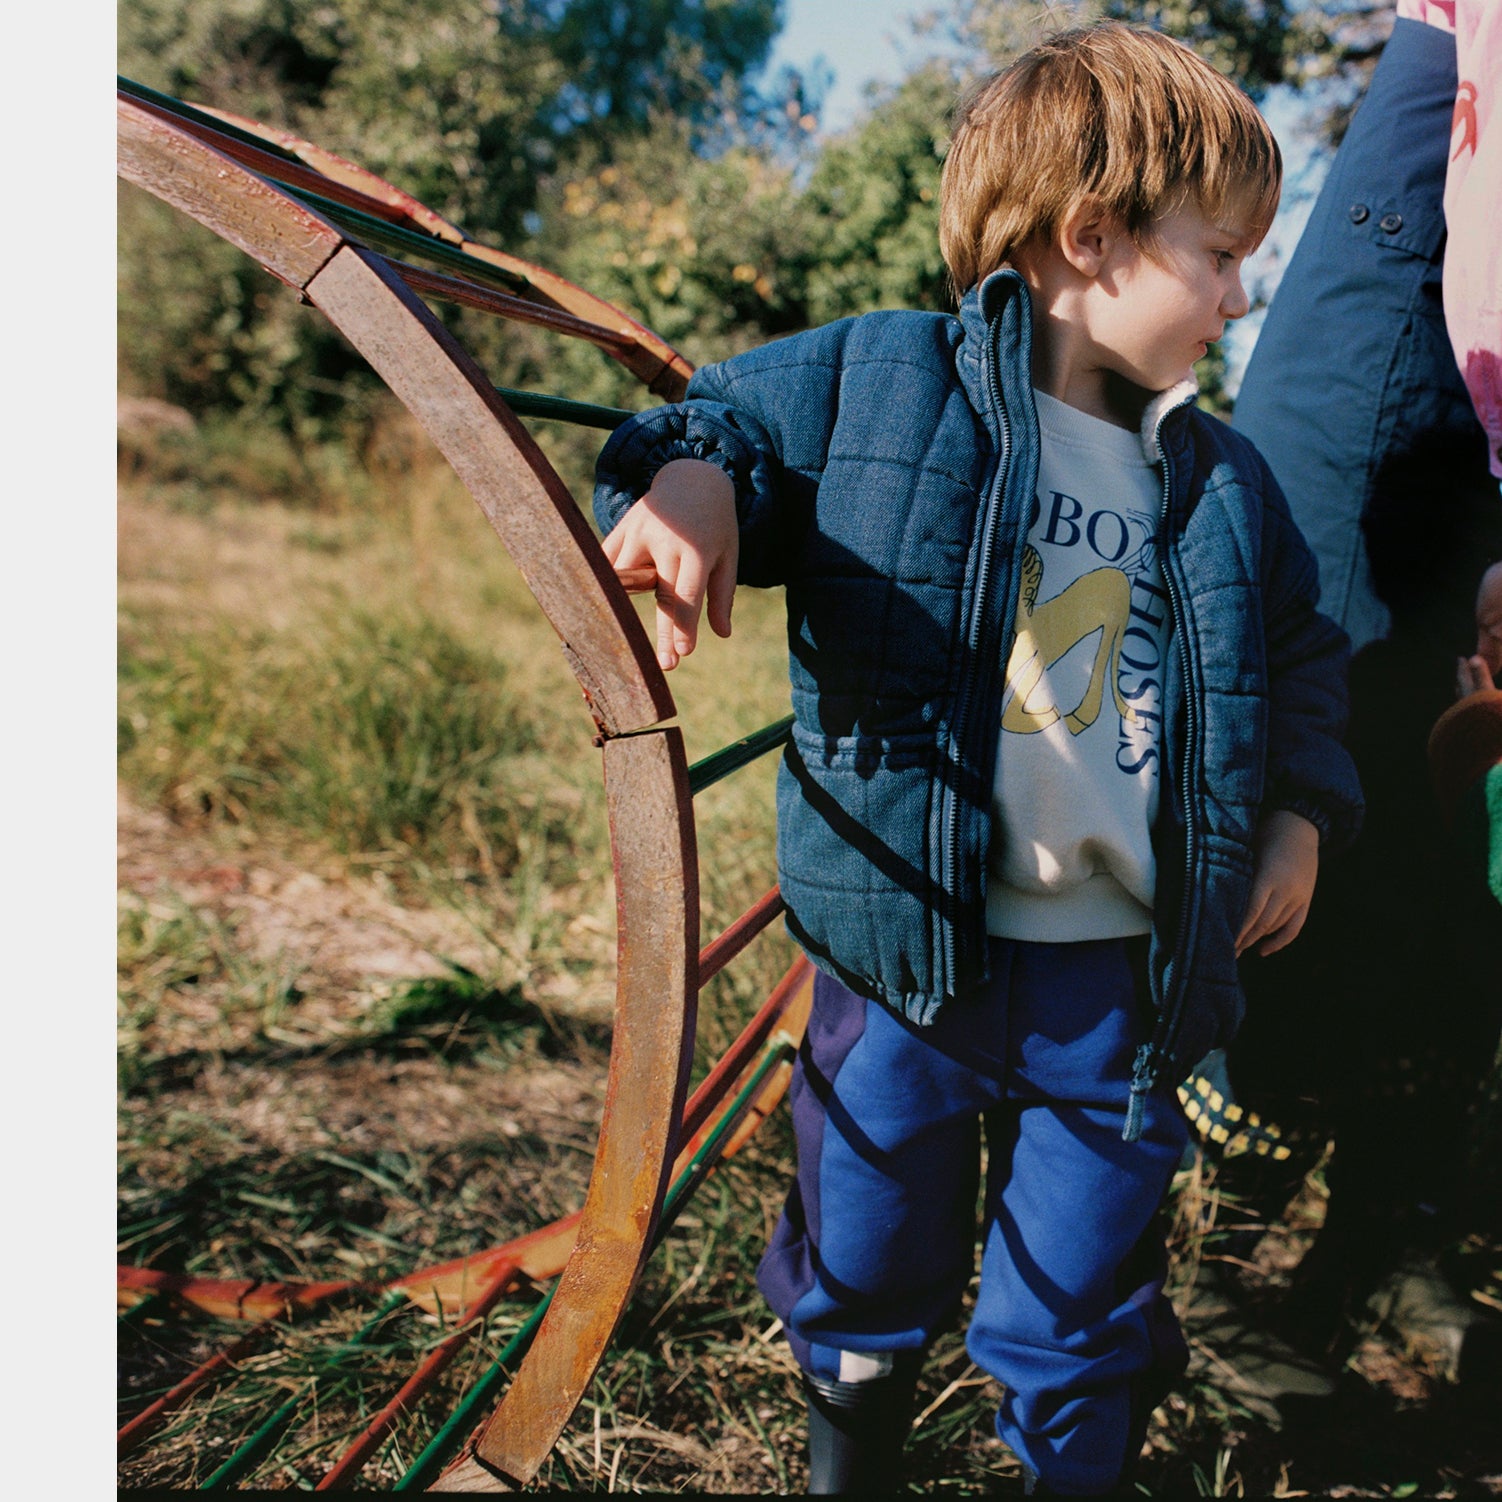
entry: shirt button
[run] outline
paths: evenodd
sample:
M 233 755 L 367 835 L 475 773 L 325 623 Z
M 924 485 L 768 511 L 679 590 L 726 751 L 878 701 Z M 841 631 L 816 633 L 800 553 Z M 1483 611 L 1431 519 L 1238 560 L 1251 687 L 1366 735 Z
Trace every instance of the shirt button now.
M 1379 227 L 1384 233 L 1395 234 L 1402 229 L 1404 221 L 1400 213 L 1387 213 L 1379 220 Z
M 1348 217 L 1353 224 L 1362 224 L 1369 216 L 1369 209 L 1365 204 L 1357 203 L 1351 205 L 1348 211 Z

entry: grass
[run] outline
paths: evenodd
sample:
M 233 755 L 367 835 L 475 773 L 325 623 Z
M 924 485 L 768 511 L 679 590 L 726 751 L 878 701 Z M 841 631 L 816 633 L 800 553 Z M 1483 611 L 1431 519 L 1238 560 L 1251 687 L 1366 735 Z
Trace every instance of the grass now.
M 614 915 L 598 751 L 557 642 L 474 507 L 410 432 L 394 430 L 347 485 L 332 458 L 290 504 L 277 492 L 306 474 L 278 449 L 261 473 L 253 446 L 218 433 L 131 451 L 121 496 L 120 771 L 125 798 L 120 914 L 119 1259 L 224 1278 L 377 1280 L 496 1244 L 575 1209 L 589 1173 L 609 1041 Z M 537 1481 L 559 1490 L 796 1492 L 806 1478 L 796 1372 L 753 1276 L 792 1169 L 791 1135 L 782 1112 L 707 1183 L 656 1254 L 597 1379 Z M 1199 1373 L 1153 1421 L 1151 1487 L 1162 1495 L 1488 1495 L 1484 1414 L 1411 1363 L 1379 1380 L 1380 1346 L 1343 1376 L 1337 1418 L 1353 1439 L 1270 1428 L 1209 1371 Z M 349 1353 L 377 1305 L 351 1297 L 287 1327 L 120 1468 L 120 1486 L 195 1486 L 292 1397 L 286 1430 L 250 1479 L 257 1488 L 308 1489 L 447 1329 L 411 1308 L 382 1317 Z M 990 1432 L 997 1387 L 970 1364 L 959 1327 L 940 1338 L 924 1371 L 903 1484 L 940 1495 L 1017 1488 L 1017 1465 Z M 731 647 L 712 639 L 672 678 L 691 761 L 785 712 L 779 600 L 745 592 Z M 771 763 L 761 762 L 698 799 L 703 929 L 710 936 L 773 882 Z M 1259 1237 L 1232 1178 L 1201 1161 L 1180 1175 L 1172 1201 L 1173 1282 L 1181 1290 Z M 132 1412 L 242 1330 L 152 1305 L 120 1328 L 121 1414 Z M 389 1488 L 528 1313 L 527 1297 L 503 1302 L 478 1339 L 365 1468 L 361 1485 Z M 699 1067 L 727 1041 L 791 959 L 786 938 L 769 934 L 709 986 L 701 1004 Z M 1320 1221 L 1322 1165 L 1314 1159 L 1288 1212 L 1262 1239 L 1260 1283 L 1274 1292 L 1289 1262 Z M 1477 1245 L 1475 1283 L 1497 1297 L 1497 1247 Z
M 159 621 L 134 622 L 120 639 L 120 771 L 148 797 L 186 815 L 292 828 L 327 840 L 342 853 L 394 850 L 432 862 L 456 847 L 465 863 L 516 859 L 517 835 L 505 771 L 537 741 L 525 711 L 506 691 L 504 665 L 429 619 L 380 617 L 357 612 L 311 621 L 305 632 L 244 632 L 227 622 L 205 634 L 177 637 Z

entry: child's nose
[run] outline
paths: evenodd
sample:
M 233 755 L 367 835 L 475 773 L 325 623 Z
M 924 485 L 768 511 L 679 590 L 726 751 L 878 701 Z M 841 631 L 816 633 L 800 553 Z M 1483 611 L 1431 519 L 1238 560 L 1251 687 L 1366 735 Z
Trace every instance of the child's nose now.
M 1231 282 L 1222 299 L 1221 310 L 1224 317 L 1229 320 L 1239 319 L 1249 311 L 1250 305 L 1249 299 L 1243 287 L 1239 270 L 1232 275 Z

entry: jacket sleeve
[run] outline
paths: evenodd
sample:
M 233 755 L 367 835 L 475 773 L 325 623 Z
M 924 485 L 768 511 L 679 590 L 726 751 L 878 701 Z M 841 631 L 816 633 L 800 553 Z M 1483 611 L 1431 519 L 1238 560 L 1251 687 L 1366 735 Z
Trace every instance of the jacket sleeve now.
M 1317 562 L 1293 519 L 1278 484 L 1263 462 L 1264 514 L 1261 576 L 1267 657 L 1269 715 L 1267 772 L 1264 808 L 1289 810 L 1309 819 L 1320 830 L 1322 846 L 1328 851 L 1348 846 L 1360 829 L 1364 805 L 1355 765 L 1344 745 L 1350 645 L 1344 630 L 1316 609 L 1319 587 Z
M 639 413 L 614 431 L 597 460 L 594 511 L 599 528 L 607 534 L 650 485 L 658 470 L 674 459 L 696 458 L 719 466 L 733 481 L 741 538 L 739 583 L 764 586 L 785 583 L 796 544 L 810 518 L 837 411 L 842 357 L 851 319 L 778 341 L 725 362 L 700 368 L 691 379 L 684 402 Z

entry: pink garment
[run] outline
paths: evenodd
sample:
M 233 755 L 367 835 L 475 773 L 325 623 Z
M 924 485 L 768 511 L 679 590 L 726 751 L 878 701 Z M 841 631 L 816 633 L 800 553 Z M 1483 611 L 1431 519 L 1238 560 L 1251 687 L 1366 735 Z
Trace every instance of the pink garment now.
M 1502 81 L 1502 5 L 1495 0 L 1399 0 L 1396 13 L 1455 33 L 1459 82 L 1452 124 L 1451 150 L 1444 195 L 1447 236 L 1443 282 L 1446 323 L 1461 371 L 1488 438 L 1492 474 L 1502 477 L 1502 234 L 1498 233 L 1499 205 L 1502 201 L 1502 113 L 1498 113 L 1496 96 Z

